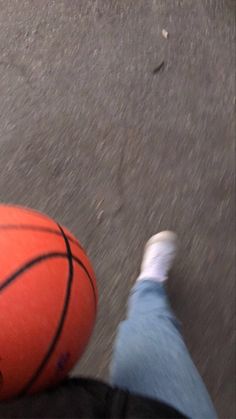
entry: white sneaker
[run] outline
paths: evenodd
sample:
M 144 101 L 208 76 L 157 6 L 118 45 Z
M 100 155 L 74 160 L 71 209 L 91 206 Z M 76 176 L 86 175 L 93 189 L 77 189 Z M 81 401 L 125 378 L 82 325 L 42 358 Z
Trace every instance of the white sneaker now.
M 141 271 L 138 280 L 151 280 L 159 282 L 163 282 L 167 279 L 168 273 L 171 268 L 176 254 L 177 248 L 177 235 L 170 231 L 163 231 L 151 237 L 148 241 L 145 247 L 142 264 L 141 265 Z

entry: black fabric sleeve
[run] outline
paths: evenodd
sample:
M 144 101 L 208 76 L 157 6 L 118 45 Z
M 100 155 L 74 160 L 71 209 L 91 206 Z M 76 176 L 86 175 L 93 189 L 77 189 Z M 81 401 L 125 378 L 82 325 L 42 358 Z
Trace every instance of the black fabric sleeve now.
M 118 389 L 113 389 L 108 385 L 98 381 L 80 378 L 66 379 L 61 385 L 43 392 L 28 396 L 0 403 L 0 419 L 15 418 L 20 419 L 35 418 L 112 418 L 116 419 L 121 418 L 183 418 L 185 417 L 174 409 L 164 404 L 157 401 L 133 395 Z

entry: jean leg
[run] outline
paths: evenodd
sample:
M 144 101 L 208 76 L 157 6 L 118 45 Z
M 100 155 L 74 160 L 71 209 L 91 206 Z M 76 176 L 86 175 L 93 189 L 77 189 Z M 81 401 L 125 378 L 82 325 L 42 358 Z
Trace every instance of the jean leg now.
M 113 358 L 111 365 L 111 384 L 132 392 L 161 400 L 171 405 L 189 417 L 194 418 L 216 418 L 216 413 L 204 384 L 189 354 L 179 330 L 178 322 L 170 308 L 163 284 L 150 280 L 144 280 L 136 283 L 131 293 L 129 303 L 127 320 L 121 323 L 115 343 Z

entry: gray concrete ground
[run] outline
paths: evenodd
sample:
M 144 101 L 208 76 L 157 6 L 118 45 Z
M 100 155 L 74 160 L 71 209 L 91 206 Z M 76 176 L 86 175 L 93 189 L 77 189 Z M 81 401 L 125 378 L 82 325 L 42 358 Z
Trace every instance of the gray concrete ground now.
M 95 334 L 78 370 L 94 376 L 106 377 L 115 330 L 125 311 L 125 300 L 138 271 L 143 245 L 148 237 L 160 229 L 171 228 L 178 232 L 181 242 L 181 250 L 169 283 L 170 300 L 183 324 L 183 331 L 193 357 L 206 382 L 221 418 L 235 418 L 234 390 L 235 356 L 234 323 L 234 249 L 234 122 L 235 86 L 234 81 L 235 59 L 234 46 L 235 28 L 234 23 L 235 1 L 227 0 L 0 0 L 0 201 L 32 206 L 58 219 L 76 234 L 87 249 L 96 270 L 100 292 L 100 308 Z M 170 33 L 167 40 L 162 35 L 163 27 Z M 164 62 L 159 72 L 152 71 Z

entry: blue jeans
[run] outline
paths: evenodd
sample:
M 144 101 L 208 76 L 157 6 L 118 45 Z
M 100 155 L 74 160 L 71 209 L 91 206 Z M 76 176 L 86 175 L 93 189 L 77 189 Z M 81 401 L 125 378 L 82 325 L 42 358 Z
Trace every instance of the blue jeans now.
M 180 332 L 178 323 L 170 308 L 164 286 L 151 280 L 143 280 L 137 282 L 132 291 L 129 302 L 128 317 L 120 326 L 116 340 L 111 368 L 111 383 L 115 386 L 128 390 L 134 393 L 158 399 L 171 405 L 190 418 L 204 419 L 217 417 L 214 408 L 204 384 L 188 352 Z

